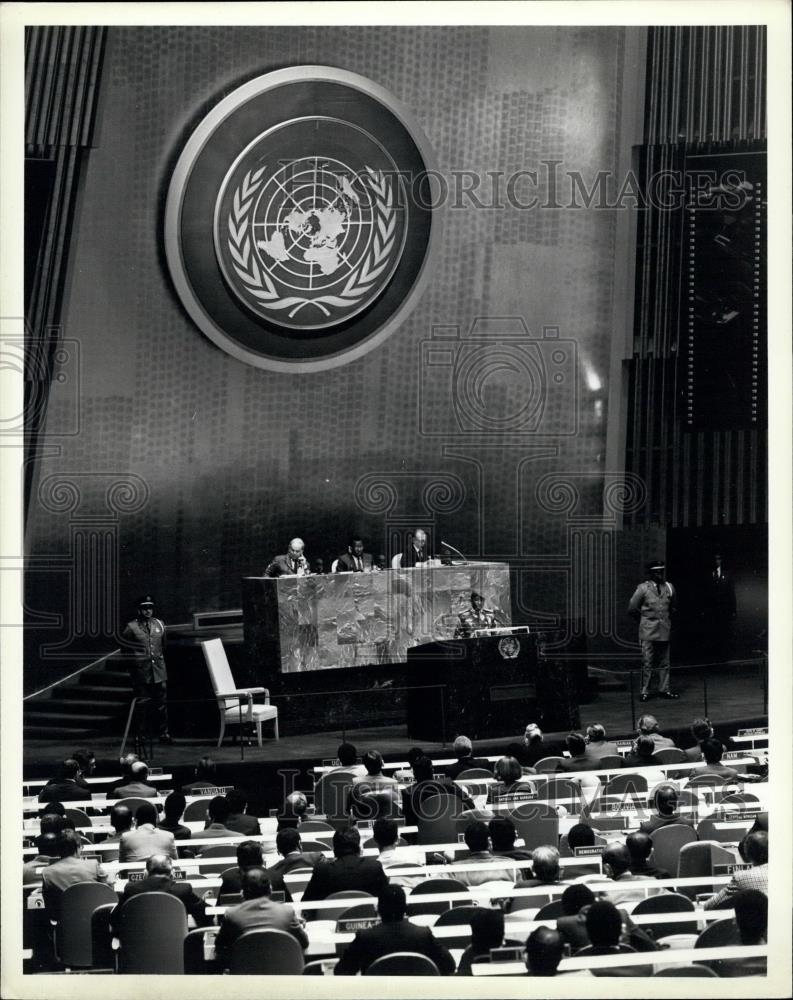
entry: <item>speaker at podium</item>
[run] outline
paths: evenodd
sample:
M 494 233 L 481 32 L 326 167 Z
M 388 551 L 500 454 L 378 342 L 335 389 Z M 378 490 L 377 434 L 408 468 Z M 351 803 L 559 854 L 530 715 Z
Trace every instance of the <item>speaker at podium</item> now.
M 407 650 L 409 683 L 417 686 L 408 691 L 407 704 L 408 736 L 416 740 L 446 740 L 461 732 L 473 739 L 521 735 L 528 721 L 536 721 L 546 730 L 571 729 L 579 724 L 574 685 L 567 676 L 567 670 L 538 656 L 536 638 L 525 626 L 478 629 L 473 637 L 431 642 Z

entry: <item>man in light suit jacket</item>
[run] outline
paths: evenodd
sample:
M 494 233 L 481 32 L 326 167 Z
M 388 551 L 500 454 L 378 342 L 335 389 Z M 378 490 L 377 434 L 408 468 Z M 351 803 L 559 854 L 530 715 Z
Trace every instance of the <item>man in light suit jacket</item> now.
M 234 943 L 248 930 L 261 929 L 271 929 L 287 931 L 294 936 L 304 950 L 308 944 L 308 939 L 301 920 L 296 915 L 291 904 L 273 902 L 270 897 L 271 885 L 265 869 L 253 866 L 242 873 L 241 885 L 244 902 L 226 911 L 224 920 L 215 942 L 216 958 L 221 966 L 228 967 Z
M 131 797 L 140 798 L 156 798 L 159 794 L 157 788 L 152 785 L 147 784 L 148 774 L 148 767 L 143 761 L 137 761 L 130 766 L 130 778 L 127 783 L 116 787 L 107 793 L 107 799 L 118 799 Z
M 441 975 L 453 975 L 456 963 L 447 948 L 435 937 L 429 927 L 415 925 L 405 918 L 406 900 L 404 889 L 397 885 L 387 885 L 378 896 L 378 910 L 382 923 L 370 928 L 358 931 L 354 939 L 344 953 L 334 969 L 334 975 L 354 975 L 365 970 L 378 958 L 398 952 L 412 952 L 424 955 L 435 963 Z
M 155 854 L 148 858 L 146 864 L 146 877 L 140 881 L 128 881 L 126 885 L 121 899 L 110 915 L 110 926 L 113 936 L 118 937 L 123 926 L 124 908 L 127 901 L 134 896 L 149 892 L 164 892 L 177 898 L 183 903 L 188 915 L 193 918 L 197 926 L 204 926 L 212 922 L 212 917 L 206 914 L 206 906 L 204 900 L 196 894 L 191 884 L 186 881 L 177 881 L 173 879 L 173 868 L 171 858 L 162 854 Z
M 60 903 L 63 892 L 72 885 L 81 882 L 108 882 L 109 877 L 97 860 L 80 859 L 80 836 L 73 829 L 64 829 L 58 836 L 56 844 L 58 859 L 42 870 L 43 898 L 51 920 L 58 920 L 60 915 Z
M 266 569 L 264 575 L 268 577 L 278 577 L 284 575 L 307 575 L 309 571 L 309 563 L 304 551 L 305 546 L 303 540 L 295 537 L 289 544 L 288 551 L 285 555 L 276 556 L 269 564 Z
M 722 888 L 720 892 L 705 903 L 704 909 L 734 908 L 735 897 L 742 890 L 756 890 L 768 895 L 768 834 L 762 830 L 745 835 L 739 846 L 740 856 L 753 865 L 751 869 L 734 872 L 731 882 Z
M 176 860 L 177 852 L 173 833 L 157 828 L 157 811 L 154 804 L 147 802 L 140 805 L 135 813 L 136 827 L 122 834 L 119 843 L 119 861 L 123 862 L 148 860 L 152 855 L 165 854 Z

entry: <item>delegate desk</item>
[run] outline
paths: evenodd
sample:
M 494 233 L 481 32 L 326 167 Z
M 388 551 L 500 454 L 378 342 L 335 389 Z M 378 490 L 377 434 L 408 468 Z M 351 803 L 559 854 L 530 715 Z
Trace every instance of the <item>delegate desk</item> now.
M 277 680 L 284 675 L 383 664 L 405 664 L 408 648 L 435 640 L 452 639 L 460 612 L 469 607 L 471 589 L 479 590 L 504 624 L 511 621 L 509 567 L 507 563 L 479 562 L 463 565 L 421 567 L 366 573 L 341 573 L 306 576 L 252 577 L 243 578 L 243 606 L 246 653 L 250 662 L 258 665 L 257 680 L 277 688 Z

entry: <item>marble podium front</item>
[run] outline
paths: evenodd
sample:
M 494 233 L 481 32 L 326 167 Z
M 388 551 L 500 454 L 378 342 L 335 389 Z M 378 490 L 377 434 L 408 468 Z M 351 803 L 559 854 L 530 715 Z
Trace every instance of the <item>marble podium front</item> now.
M 466 565 L 423 567 L 367 573 L 343 573 L 298 577 L 247 577 L 243 579 L 243 608 L 246 647 L 259 663 L 258 676 L 267 677 L 379 664 L 405 664 L 409 647 L 453 637 L 460 612 L 470 606 L 470 590 L 477 589 L 504 624 L 511 624 L 509 565 L 505 563 L 479 562 Z

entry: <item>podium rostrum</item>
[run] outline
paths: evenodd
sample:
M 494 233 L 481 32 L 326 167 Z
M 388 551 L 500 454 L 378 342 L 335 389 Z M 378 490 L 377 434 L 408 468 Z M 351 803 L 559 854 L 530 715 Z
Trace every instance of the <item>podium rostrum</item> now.
M 496 635 L 427 643 L 407 650 L 409 681 L 410 685 L 427 685 L 408 692 L 407 713 L 408 736 L 416 740 L 450 739 L 458 732 L 473 738 L 521 736 L 528 721 L 538 722 L 545 730 L 562 730 L 577 725 L 578 713 L 570 680 L 538 655 L 535 634 Z M 443 690 L 430 685 L 445 685 Z

